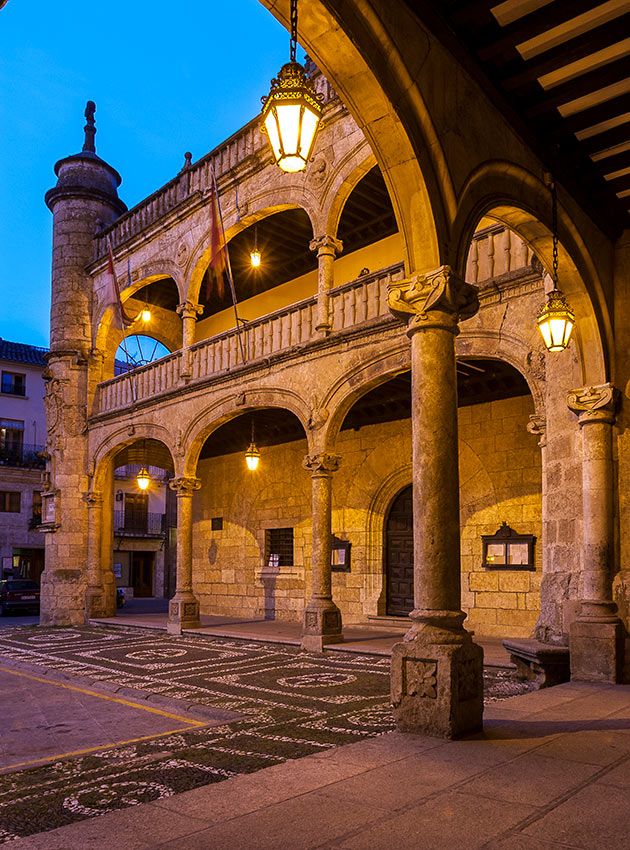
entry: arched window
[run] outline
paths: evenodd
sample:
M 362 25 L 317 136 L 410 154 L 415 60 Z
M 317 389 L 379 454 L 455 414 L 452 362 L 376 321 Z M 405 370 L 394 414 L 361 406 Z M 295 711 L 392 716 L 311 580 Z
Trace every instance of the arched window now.
M 170 354 L 169 350 L 164 344 L 152 337 L 140 334 L 133 334 L 124 338 L 118 347 L 115 355 L 114 374 L 119 375 L 157 360 Z

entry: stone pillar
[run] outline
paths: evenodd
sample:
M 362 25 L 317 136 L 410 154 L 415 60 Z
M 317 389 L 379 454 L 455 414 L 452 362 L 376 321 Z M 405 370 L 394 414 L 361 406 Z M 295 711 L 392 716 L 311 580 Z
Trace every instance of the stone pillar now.
M 191 364 L 190 347 L 194 344 L 195 338 L 195 329 L 197 318 L 203 311 L 203 306 L 194 303 L 190 301 L 186 301 L 178 305 L 176 309 L 182 320 L 182 367 L 180 373 L 181 377 L 185 379 L 190 379 L 192 372 Z
M 407 322 L 411 342 L 414 537 L 414 609 L 410 615 L 412 624 L 403 641 L 392 648 L 391 696 L 398 729 L 452 738 L 481 729 L 483 713 L 483 652 L 462 625 L 466 615 L 461 611 L 461 589 L 456 365 L 454 342 L 460 319 L 470 317 L 479 309 L 476 288 L 460 280 L 446 265 L 430 273 L 389 284 L 388 305 L 395 316 Z
M 303 466 L 311 472 L 312 488 L 312 590 L 311 597 L 305 609 L 302 646 L 307 651 L 321 652 L 325 645 L 343 641 L 341 612 L 332 599 L 332 575 L 331 571 L 332 537 L 332 475 L 339 467 L 340 459 L 337 455 L 325 453 L 305 456 Z
M 83 496 L 87 506 L 87 531 L 88 535 L 87 548 L 87 581 L 86 604 L 86 618 L 105 616 L 104 611 L 105 594 L 102 580 L 101 565 L 101 540 L 103 505 L 103 498 L 101 493 L 90 491 Z
M 332 328 L 329 305 L 329 291 L 334 285 L 334 262 L 336 254 L 341 253 L 343 246 L 341 241 L 332 236 L 324 235 L 313 239 L 310 243 L 310 250 L 317 252 L 318 264 L 318 284 L 316 330 L 325 335 L 329 334 Z
M 196 478 L 179 477 L 171 480 L 168 485 L 177 495 L 177 536 L 176 591 L 169 603 L 167 630 L 170 634 L 181 634 L 183 629 L 195 628 L 200 625 L 198 601 L 192 592 L 192 504 L 193 492 L 201 488 L 201 481 Z
M 55 166 L 57 185 L 46 193 L 46 203 L 53 214 L 52 290 L 51 307 L 51 346 L 45 370 L 48 468 L 45 502 L 49 508 L 46 529 L 46 566 L 42 575 L 40 622 L 46 625 L 78 625 L 85 622 L 86 612 L 89 504 L 82 497 L 90 488 L 88 472 L 88 418 L 95 385 L 90 373 L 98 372 L 100 354 L 93 352 L 92 318 L 95 299 L 92 280 L 85 269 L 94 259 L 94 238 L 96 233 L 116 220 L 127 209 L 116 194 L 121 176 L 95 153 L 94 103 L 88 102 L 85 113 L 87 119 L 83 149 L 78 153 L 60 160 Z
M 571 678 L 576 680 L 617 683 L 621 681 L 623 672 L 625 631 L 612 598 L 614 547 L 613 473 L 612 432 L 619 393 L 610 383 L 598 386 L 579 388 L 568 395 L 568 406 L 578 417 L 582 438 L 583 544 L 582 582 L 580 614 L 570 627 Z

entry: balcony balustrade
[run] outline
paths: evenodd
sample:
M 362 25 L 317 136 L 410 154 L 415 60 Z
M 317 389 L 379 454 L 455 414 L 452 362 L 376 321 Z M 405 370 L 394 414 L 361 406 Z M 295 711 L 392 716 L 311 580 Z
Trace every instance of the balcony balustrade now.
M 43 456 L 46 447 L 40 445 L 21 443 L 10 443 L 6 444 L 0 444 L 0 465 L 5 466 L 38 469 L 44 469 L 46 462 Z
M 166 525 L 166 515 L 162 513 L 146 512 L 122 510 L 114 512 L 114 535 L 117 537 L 157 537 L 164 536 Z

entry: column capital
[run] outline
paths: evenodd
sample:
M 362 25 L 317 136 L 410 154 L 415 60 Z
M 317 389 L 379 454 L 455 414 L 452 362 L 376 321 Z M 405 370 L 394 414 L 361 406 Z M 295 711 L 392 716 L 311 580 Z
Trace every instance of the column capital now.
M 609 383 L 600 385 L 583 387 L 572 390 L 568 395 L 567 402 L 569 409 L 577 415 L 580 426 L 594 422 L 600 422 L 613 425 L 615 421 L 615 414 L 620 394 L 618 389 Z
M 341 463 L 341 457 L 338 455 L 324 452 L 305 456 L 303 460 L 303 467 L 314 475 L 332 475 L 339 467 Z
M 318 256 L 327 254 L 334 257 L 336 254 L 340 254 L 343 249 L 343 243 L 337 238 L 327 234 L 322 235 L 314 238 L 310 241 L 309 246 L 310 250 L 317 253 Z
M 195 477 L 187 477 L 183 476 L 181 477 L 174 478 L 169 481 L 169 488 L 175 492 L 178 497 L 192 497 L 194 491 L 201 489 L 202 484 L 201 480 Z
M 88 508 L 100 507 L 103 503 L 103 496 L 101 492 L 94 491 L 90 491 L 83 494 L 82 499 L 87 504 Z
M 388 306 L 391 313 L 400 320 L 408 324 L 410 334 L 427 328 L 440 327 L 456 333 L 459 320 L 469 318 L 475 314 L 479 307 L 477 288 L 465 282 L 448 266 L 442 266 L 437 269 L 402 280 L 391 281 L 388 287 Z
M 181 303 L 176 307 L 176 312 L 183 319 L 189 319 L 191 318 L 196 320 L 197 316 L 203 314 L 204 307 L 189 300 Z

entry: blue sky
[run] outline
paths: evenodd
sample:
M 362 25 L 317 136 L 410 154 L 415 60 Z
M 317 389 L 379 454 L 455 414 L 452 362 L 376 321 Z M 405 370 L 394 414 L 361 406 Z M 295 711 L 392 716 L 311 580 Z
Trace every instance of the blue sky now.
M 183 151 L 190 150 L 195 161 L 245 123 L 260 110 L 260 97 L 268 91 L 270 79 L 288 58 L 288 34 L 257 0 L 189 0 L 181 4 L 156 0 L 109 0 L 97 4 L 74 0 L 10 0 L 0 12 L 0 281 L 0 337 L 45 346 L 49 339 L 51 236 L 52 217 L 42 199 L 55 180 L 53 166 L 57 159 L 79 151 L 82 145 L 85 101 L 90 98 L 97 103 L 97 152 L 123 175 L 120 196 L 130 207 L 174 176 L 183 164 Z

